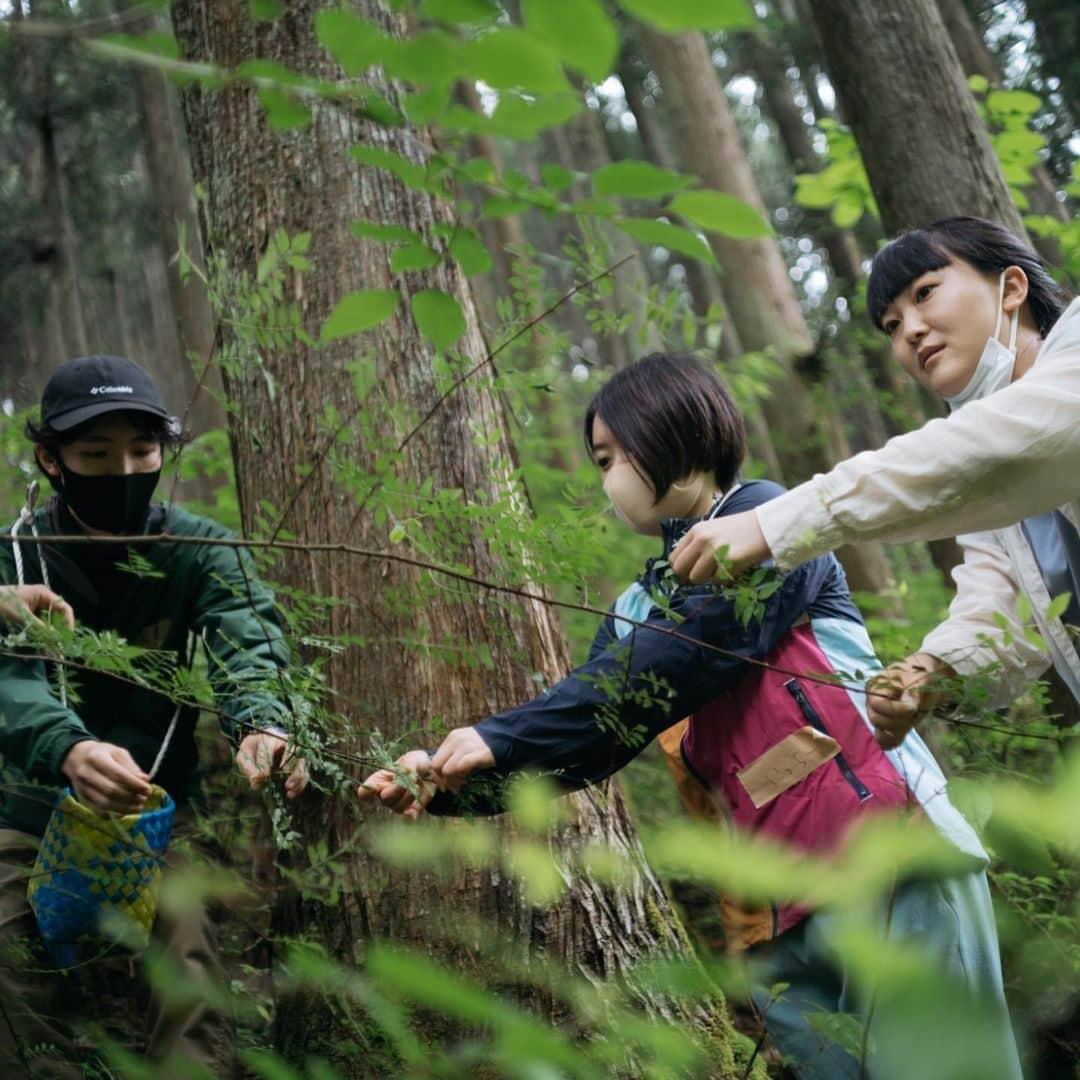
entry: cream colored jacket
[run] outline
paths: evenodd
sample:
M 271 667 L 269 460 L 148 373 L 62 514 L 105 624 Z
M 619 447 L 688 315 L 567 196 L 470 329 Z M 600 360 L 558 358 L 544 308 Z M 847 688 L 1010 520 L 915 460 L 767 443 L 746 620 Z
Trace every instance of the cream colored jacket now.
M 756 509 L 761 528 L 780 566 L 792 566 L 853 540 L 924 541 L 958 534 L 965 553 L 964 563 L 954 571 L 958 592 L 946 621 L 928 636 L 923 647 L 967 675 L 997 660 L 1002 666 L 993 683 L 996 702 L 1008 700 L 1052 662 L 1080 700 L 1080 659 L 1060 619 L 1047 624 L 1043 615 L 1051 602 L 1035 559 L 1019 524 L 1023 518 L 1058 508 L 1076 526 L 1080 525 L 1080 299 L 1073 302 L 1048 334 L 1029 373 L 1014 383 L 916 431 L 894 438 L 879 450 L 864 452 Z M 1021 590 L 1031 599 L 1036 625 L 1048 643 L 1049 657 L 1025 641 L 1016 614 L 1016 599 Z M 1008 622 L 1012 642 L 992 616 L 996 611 Z

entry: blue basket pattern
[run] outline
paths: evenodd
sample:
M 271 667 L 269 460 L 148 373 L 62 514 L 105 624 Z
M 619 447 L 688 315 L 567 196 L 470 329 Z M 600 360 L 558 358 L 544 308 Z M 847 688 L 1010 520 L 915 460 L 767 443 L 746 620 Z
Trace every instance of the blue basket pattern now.
M 70 965 L 74 960 L 76 943 L 106 941 L 101 925 L 103 917 L 119 914 L 127 921 L 129 933 L 123 939 L 138 948 L 146 945 L 155 916 L 164 855 L 172 832 L 176 804 L 163 788 L 153 785 L 143 813 L 119 816 L 100 816 L 75 799 L 70 788 L 63 789 L 43 835 L 28 889 L 28 898 L 44 940 L 58 963 Z

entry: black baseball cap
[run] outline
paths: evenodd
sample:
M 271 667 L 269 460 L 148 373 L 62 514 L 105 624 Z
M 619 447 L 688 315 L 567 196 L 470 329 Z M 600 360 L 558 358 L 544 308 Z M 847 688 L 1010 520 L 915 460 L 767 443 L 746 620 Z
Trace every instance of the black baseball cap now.
M 142 412 L 164 419 L 169 417 L 153 379 L 145 370 L 129 359 L 114 356 L 94 355 L 67 360 L 56 369 L 46 385 L 41 398 L 41 422 L 59 432 L 65 432 L 91 419 L 107 413 L 121 410 Z

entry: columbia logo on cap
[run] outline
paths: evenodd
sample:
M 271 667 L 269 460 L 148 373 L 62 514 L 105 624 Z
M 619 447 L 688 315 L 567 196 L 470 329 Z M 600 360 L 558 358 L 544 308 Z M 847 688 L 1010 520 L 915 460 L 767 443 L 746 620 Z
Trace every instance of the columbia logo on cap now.
M 131 394 L 135 392 L 131 386 L 96 386 L 89 390 L 91 395 L 110 394 Z

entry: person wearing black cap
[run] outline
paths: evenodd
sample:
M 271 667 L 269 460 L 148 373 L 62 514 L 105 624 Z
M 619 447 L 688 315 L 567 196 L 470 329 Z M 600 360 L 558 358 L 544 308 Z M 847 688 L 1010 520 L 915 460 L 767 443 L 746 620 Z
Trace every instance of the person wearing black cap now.
M 0 618 L 23 605 L 33 612 L 61 603 L 60 614 L 96 631 L 110 631 L 188 667 L 196 638 L 203 644 L 223 728 L 237 750 L 236 762 L 253 787 L 262 786 L 276 769 L 287 771 L 286 794 L 295 798 L 307 784 L 306 767 L 290 753 L 287 732 L 288 704 L 276 687 L 288 654 L 270 592 L 255 576 L 246 555 L 232 547 L 158 541 L 128 547 L 114 538 L 137 535 L 226 538 L 224 527 L 172 504 L 153 504 L 165 451 L 179 444 L 180 424 L 166 411 L 152 378 L 134 362 L 110 355 L 69 360 L 56 370 L 42 394 L 40 422 L 27 425 L 38 465 L 56 492 L 29 522 L 40 537 L 83 534 L 100 538 L 100 543 L 55 543 L 0 546 L 0 586 L 16 587 L 0 596 Z M 62 1007 L 56 998 L 65 977 L 34 975 L 47 966 L 26 897 L 26 877 L 60 785 L 69 784 L 78 799 L 100 814 L 140 811 L 150 790 L 149 770 L 163 752 L 155 778 L 178 805 L 177 825 L 191 818 L 187 808 L 196 792 L 195 709 L 183 709 L 167 738 L 175 706 L 164 696 L 98 672 L 79 672 L 79 701 L 69 706 L 55 690 L 43 661 L 0 654 L 0 1012 L 0 1064 L 21 1067 L 36 1076 L 83 1076 L 66 1023 L 77 1010 L 68 980 Z M 229 1070 L 228 1018 L 202 1001 L 171 1006 L 151 1000 L 147 1056 L 160 1063 L 172 1059 L 221 1075 Z M 188 980 L 221 981 L 209 917 L 201 909 L 174 918 L 159 914 L 154 930 L 155 945 Z

